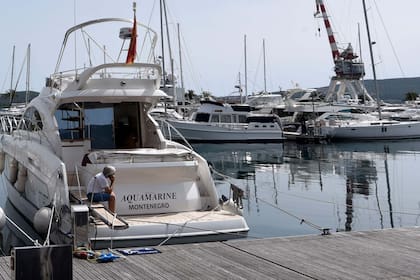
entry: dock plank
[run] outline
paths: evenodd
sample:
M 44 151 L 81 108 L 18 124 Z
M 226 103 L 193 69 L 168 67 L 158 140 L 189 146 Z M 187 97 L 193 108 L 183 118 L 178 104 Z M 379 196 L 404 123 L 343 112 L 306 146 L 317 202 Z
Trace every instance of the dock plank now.
M 159 280 L 176 279 L 288 279 L 420 279 L 420 228 L 401 228 L 365 232 L 346 232 L 334 233 L 328 236 L 314 235 L 278 238 L 190 244 L 161 246 L 157 248 L 162 252 L 157 254 L 135 255 L 127 256 L 111 263 L 97 263 L 73 258 L 73 279 L 154 279 Z M 2 257 L 0 261 L 0 280 L 10 279 L 10 257 Z

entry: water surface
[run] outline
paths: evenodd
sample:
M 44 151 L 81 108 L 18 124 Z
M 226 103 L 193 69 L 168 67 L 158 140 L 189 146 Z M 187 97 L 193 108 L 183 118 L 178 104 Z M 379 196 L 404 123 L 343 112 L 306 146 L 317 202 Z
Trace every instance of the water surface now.
M 228 195 L 230 183 L 240 186 L 245 192 L 247 198 L 244 202 L 244 213 L 250 228 L 249 237 L 254 238 L 317 234 L 321 233 L 324 228 L 334 231 L 353 231 L 417 226 L 420 218 L 420 141 L 403 141 L 387 142 L 311 144 L 300 144 L 289 142 L 282 144 L 197 144 L 193 146 L 211 163 L 213 168 L 230 177 L 217 181 L 219 191 Z

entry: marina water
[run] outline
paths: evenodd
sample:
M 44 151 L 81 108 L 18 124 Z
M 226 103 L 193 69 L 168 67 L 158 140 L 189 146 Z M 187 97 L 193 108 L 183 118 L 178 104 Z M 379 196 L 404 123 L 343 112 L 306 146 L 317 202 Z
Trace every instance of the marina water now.
M 229 182 L 241 187 L 245 192 L 246 198 L 243 211 L 250 228 L 248 238 L 259 238 L 313 234 L 320 234 L 325 227 L 332 233 L 336 231 L 354 231 L 417 226 L 420 218 L 420 140 L 415 141 L 393 141 L 354 143 L 304 144 L 289 142 L 281 144 L 202 144 L 194 146 L 212 165 L 219 172 L 229 176 Z M 218 181 L 220 192 L 228 190 L 230 185 L 226 180 Z
M 231 183 L 244 191 L 243 212 L 250 228 L 247 238 L 260 238 L 315 234 L 321 234 L 323 229 L 329 229 L 332 234 L 337 231 L 354 231 L 417 226 L 420 219 L 420 140 L 388 141 L 317 144 L 300 144 L 292 142 L 273 144 L 196 144 L 192 147 L 206 158 L 214 171 L 218 191 L 229 197 Z M 11 246 L 32 245 L 31 241 L 8 222 L 0 236 L 1 254 L 9 254 Z M 33 239 L 39 238 L 34 231 L 7 200 L 7 195 L 5 189 L 0 189 L 0 205 L 9 217 Z

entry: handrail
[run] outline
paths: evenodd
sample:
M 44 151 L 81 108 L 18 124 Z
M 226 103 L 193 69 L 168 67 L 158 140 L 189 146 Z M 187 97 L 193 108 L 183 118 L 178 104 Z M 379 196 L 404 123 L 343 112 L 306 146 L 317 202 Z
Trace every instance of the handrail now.
M 160 126 L 165 125 L 166 125 L 168 133 L 167 137 L 164 138 L 169 138 L 168 140 L 174 141 L 173 140 L 174 138 L 172 137 L 171 130 L 172 129 L 181 140 L 186 144 L 188 148 L 192 151 L 194 150 L 193 148 L 187 140 L 182 134 L 179 130 L 178 130 L 172 125 L 170 123 L 163 119 L 156 119 L 160 124 Z M 164 131 L 161 128 L 162 132 Z M 165 133 L 164 135 L 166 136 Z
M 0 115 L 0 125 L 1 123 L 0 129 L 2 133 L 5 133 L 10 134 L 15 130 L 16 130 L 18 126 L 20 121 L 21 121 L 21 117 L 19 116 L 2 115 L 1 117 Z

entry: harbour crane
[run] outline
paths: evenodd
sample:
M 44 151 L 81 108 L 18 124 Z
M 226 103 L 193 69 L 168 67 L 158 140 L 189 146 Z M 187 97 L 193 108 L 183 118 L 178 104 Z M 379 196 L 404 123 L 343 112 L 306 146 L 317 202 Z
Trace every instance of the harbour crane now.
M 353 50 L 351 43 L 344 50 L 340 51 L 338 47 L 325 5 L 323 0 L 315 0 L 316 4 L 316 10 L 314 14 L 314 18 L 322 18 L 326 29 L 330 46 L 333 59 L 335 76 L 331 80 L 329 88 L 325 98 L 328 101 L 336 101 L 345 99 L 354 101 L 357 103 L 374 102 L 373 98 L 370 96 L 360 80 L 365 74 L 364 64 L 361 60 L 357 60 L 358 56 Z M 359 99 L 360 95 L 364 98 Z

